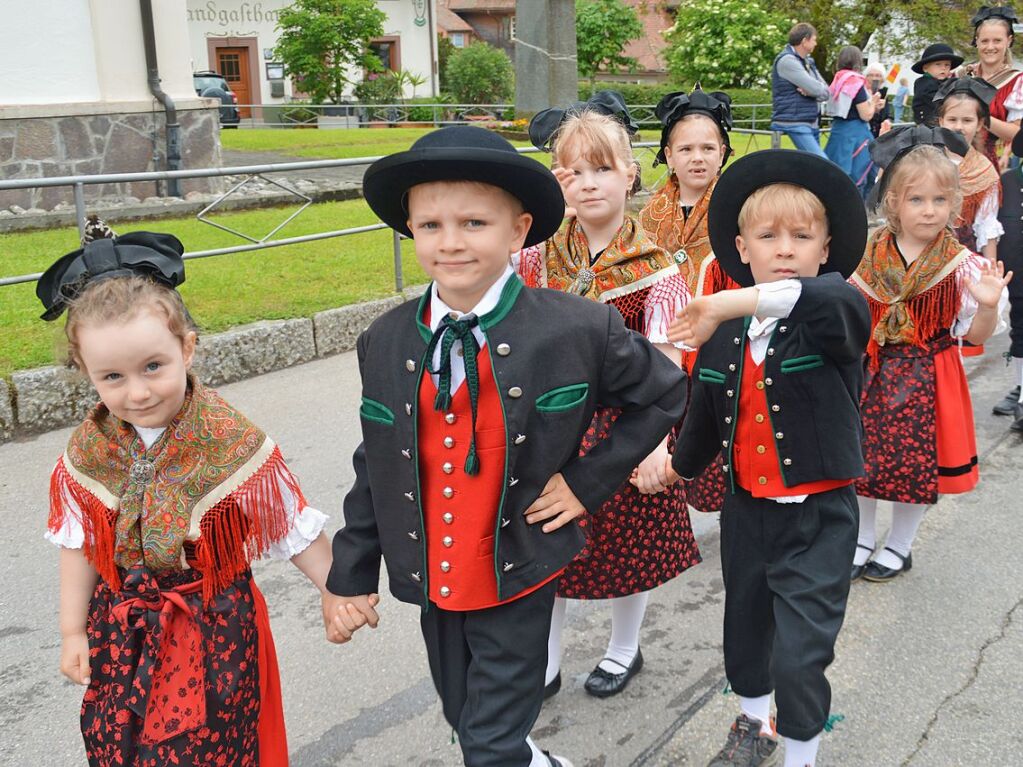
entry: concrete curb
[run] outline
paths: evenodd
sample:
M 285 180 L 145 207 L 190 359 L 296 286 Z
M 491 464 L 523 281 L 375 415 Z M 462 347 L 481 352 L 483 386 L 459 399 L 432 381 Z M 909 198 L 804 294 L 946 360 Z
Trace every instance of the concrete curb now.
M 204 383 L 216 386 L 248 378 L 354 349 L 358 335 L 378 317 L 408 300 L 415 300 L 422 294 L 426 285 L 409 287 L 400 295 L 319 312 L 312 317 L 260 322 L 201 337 L 195 369 L 198 376 Z M 84 377 L 62 365 L 14 372 L 10 384 L 0 379 L 0 443 L 76 424 L 85 417 L 97 401 L 94 389 Z

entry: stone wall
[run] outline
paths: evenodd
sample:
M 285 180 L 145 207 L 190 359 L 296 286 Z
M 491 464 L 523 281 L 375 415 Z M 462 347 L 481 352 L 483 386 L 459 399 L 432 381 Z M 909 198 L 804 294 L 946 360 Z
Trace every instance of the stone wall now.
M 0 110 L 0 180 L 152 171 L 166 169 L 165 115 L 161 108 L 150 112 L 37 116 L 5 116 L 10 110 Z M 181 127 L 182 168 L 220 167 L 221 162 L 218 110 L 214 108 L 178 110 L 178 120 Z M 61 202 L 70 203 L 74 200 L 71 187 L 0 190 L 0 210 L 15 206 L 25 209 L 51 210 Z M 116 196 L 142 199 L 163 194 L 163 182 L 134 182 L 125 184 L 89 185 L 85 187 L 86 200 Z M 191 191 L 216 192 L 223 188 L 222 178 L 204 179 L 184 179 L 179 182 L 181 196 Z

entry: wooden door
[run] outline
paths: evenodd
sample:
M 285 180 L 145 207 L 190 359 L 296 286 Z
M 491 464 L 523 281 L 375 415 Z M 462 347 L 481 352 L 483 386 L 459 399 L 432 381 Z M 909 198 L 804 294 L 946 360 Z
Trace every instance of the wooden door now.
M 243 118 L 251 117 L 251 110 L 247 105 L 253 104 L 250 84 L 249 49 L 245 47 L 234 47 L 232 48 L 218 48 L 216 52 L 217 62 L 217 70 L 225 79 L 237 98 L 237 103 L 244 106 L 239 106 L 239 115 Z

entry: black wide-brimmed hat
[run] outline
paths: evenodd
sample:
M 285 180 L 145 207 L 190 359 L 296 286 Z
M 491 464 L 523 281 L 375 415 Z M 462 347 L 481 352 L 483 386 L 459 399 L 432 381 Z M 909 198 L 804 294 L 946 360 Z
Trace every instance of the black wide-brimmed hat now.
M 44 272 L 36 285 L 36 295 L 46 308 L 41 318 L 48 321 L 56 319 L 62 314 L 68 303 L 78 297 L 88 285 L 103 279 L 136 275 L 145 277 L 173 289 L 185 281 L 183 258 L 184 247 L 177 237 L 169 234 L 139 231 L 112 238 L 97 239 L 59 259 Z
M 387 156 L 373 163 L 364 174 L 363 194 L 374 213 L 387 225 L 409 237 L 407 198 L 409 190 L 416 185 L 439 181 L 473 181 L 504 189 L 518 199 L 534 219 L 525 241 L 525 247 L 547 240 L 557 231 L 564 217 L 564 197 L 560 186 L 550 170 L 537 161 L 519 154 L 507 140 L 489 130 L 471 126 L 448 126 L 432 132 L 420 138 L 406 151 Z
M 920 74 L 924 74 L 923 66 L 930 63 L 943 60 L 947 60 L 951 62 L 951 68 L 954 69 L 963 63 L 964 58 L 955 54 L 951 46 L 943 43 L 935 43 L 926 47 L 920 60 L 914 63 L 911 68 L 913 72 Z
M 867 218 L 861 195 L 854 183 L 840 168 L 829 160 L 809 152 L 773 149 L 754 152 L 736 160 L 722 174 L 709 203 L 708 218 L 709 234 L 713 252 L 728 276 L 744 287 L 753 286 L 754 279 L 748 264 L 742 263 L 736 244 L 739 214 L 745 202 L 756 190 L 769 185 L 784 183 L 805 188 L 821 200 L 826 212 L 830 236 L 829 257 L 820 268 L 820 273 L 837 272 L 847 279 L 854 271 L 862 258 L 867 237 Z
M 639 127 L 632 117 L 620 93 L 612 90 L 603 90 L 595 93 L 586 101 L 575 102 L 566 109 L 558 108 L 550 108 L 536 113 L 530 122 L 528 130 L 531 143 L 538 149 L 549 151 L 559 129 L 568 117 L 590 111 L 612 117 L 621 123 L 630 137 L 637 133 Z
M 921 146 L 932 146 L 952 152 L 960 157 L 965 157 L 970 147 L 964 136 L 956 131 L 940 127 L 932 127 L 924 125 L 907 125 L 892 129 L 870 142 L 869 149 L 872 162 L 885 171 L 876 185 L 872 189 L 867 201 L 868 207 L 875 209 L 884 198 L 893 167 L 914 148 Z
M 665 150 L 669 140 L 672 128 L 684 117 L 691 114 L 702 114 L 713 120 L 718 126 L 726 151 L 725 160 L 732 152 L 728 132 L 733 126 L 730 95 L 720 91 L 705 92 L 698 85 L 691 94 L 680 92 L 669 93 L 662 98 L 655 108 L 655 114 L 662 123 L 660 147 L 653 164 L 666 163 Z
M 990 105 L 997 92 L 997 88 L 981 78 L 969 77 L 950 78 L 941 85 L 933 98 L 934 103 L 940 103 L 950 96 L 957 94 L 964 94 L 974 99 L 980 103 L 983 117 L 987 118 L 990 114 Z

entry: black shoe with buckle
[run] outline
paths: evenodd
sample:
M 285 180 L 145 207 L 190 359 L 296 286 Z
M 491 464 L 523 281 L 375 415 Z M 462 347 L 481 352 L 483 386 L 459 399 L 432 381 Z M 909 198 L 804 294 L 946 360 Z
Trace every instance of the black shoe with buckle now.
M 632 677 L 639 672 L 643 665 L 642 651 L 637 649 L 637 653 L 632 662 L 623 672 L 619 673 L 608 672 L 599 665 L 590 673 L 584 685 L 586 692 L 596 697 L 605 698 L 618 694 L 625 688 Z
M 552 697 L 560 691 L 562 683 L 560 669 L 555 678 L 550 682 L 545 685 L 543 699 L 546 700 Z
M 900 559 L 903 564 L 901 568 L 892 568 L 882 565 L 875 561 L 868 562 L 863 577 L 867 580 L 873 582 L 886 582 L 895 578 L 904 572 L 909 571 L 912 567 L 912 552 L 906 555 L 901 554 L 886 546 L 885 550 L 890 552 Z
M 1017 385 L 998 403 L 992 408 L 992 412 L 997 415 L 1005 415 L 1009 416 L 1014 415 L 1019 401 L 1021 391 L 1021 387 Z
M 873 548 L 857 542 L 856 548 L 866 550 L 868 551 L 868 560 L 860 565 L 853 564 L 851 570 L 851 574 L 850 583 L 855 582 L 861 578 L 862 578 L 869 562 L 869 556 L 873 554 Z

